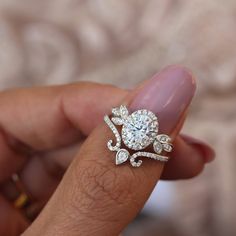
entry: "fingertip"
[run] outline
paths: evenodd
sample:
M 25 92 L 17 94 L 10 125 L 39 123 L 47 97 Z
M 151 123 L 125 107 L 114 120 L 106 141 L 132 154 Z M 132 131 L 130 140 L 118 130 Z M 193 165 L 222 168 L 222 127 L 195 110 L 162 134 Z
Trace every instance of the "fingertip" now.
M 177 137 L 176 141 L 175 142 L 175 148 L 173 152 L 170 160 L 166 165 L 163 172 L 162 179 L 170 180 L 179 179 L 187 179 L 192 178 L 200 174 L 203 170 L 205 165 L 208 161 L 206 160 L 205 153 L 201 150 L 205 148 L 200 142 L 197 144 L 191 144 L 187 142 L 181 137 Z
M 129 107 L 132 111 L 144 108 L 150 110 L 156 114 L 158 118 L 160 125 L 160 132 L 167 133 L 171 133 L 175 129 L 192 100 L 196 89 L 196 85 L 195 80 L 192 75 L 185 67 L 175 65 L 167 67 L 163 70 L 157 74 L 156 74 L 141 87 L 135 95 L 136 95 L 129 104 Z
M 189 81 L 193 88 L 193 92 L 195 92 L 197 87 L 197 82 L 193 72 L 191 69 L 183 65 L 179 64 L 173 64 L 168 66 L 162 71 L 168 70 L 166 71 L 171 70 L 178 72 L 176 73 L 182 74 L 185 79 Z
M 181 138 L 189 145 L 193 147 L 196 151 L 199 151 L 205 163 L 207 163 L 211 162 L 215 159 L 216 155 L 215 150 L 208 144 L 203 141 L 196 138 L 191 137 L 187 135 L 181 134 Z

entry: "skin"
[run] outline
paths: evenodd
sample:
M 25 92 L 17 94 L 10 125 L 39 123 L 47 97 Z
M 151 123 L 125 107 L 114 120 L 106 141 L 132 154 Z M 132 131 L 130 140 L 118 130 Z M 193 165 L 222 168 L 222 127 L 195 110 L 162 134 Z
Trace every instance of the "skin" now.
M 0 92 L 0 183 L 1 187 L 0 202 L 0 235 L 18 235 L 23 232 L 25 236 L 50 235 L 118 235 L 130 221 L 132 221 L 141 209 L 159 179 L 185 179 L 194 177 L 201 172 L 207 161 L 202 150 L 212 151 L 206 144 L 195 141 L 194 145 L 188 143 L 187 138 L 178 135 L 186 116 L 186 111 L 182 114 L 171 135 L 175 140 L 175 149 L 172 155 L 172 159 L 166 165 L 150 160 L 144 162 L 142 168 L 134 169 L 127 164 L 117 168 L 111 160 L 111 153 L 103 146 L 112 135 L 106 124 L 101 124 L 104 114 L 109 112 L 111 107 L 117 106 L 123 101 L 129 103 L 137 90 L 130 92 L 112 86 L 92 83 L 77 83 L 68 85 L 17 89 Z M 19 173 L 21 179 L 28 194 L 33 200 L 31 214 L 37 213 L 44 207 L 41 213 L 32 224 L 19 209 L 14 208 L 10 200 L 14 195 L 14 186 L 11 186 L 9 179 L 13 173 Z

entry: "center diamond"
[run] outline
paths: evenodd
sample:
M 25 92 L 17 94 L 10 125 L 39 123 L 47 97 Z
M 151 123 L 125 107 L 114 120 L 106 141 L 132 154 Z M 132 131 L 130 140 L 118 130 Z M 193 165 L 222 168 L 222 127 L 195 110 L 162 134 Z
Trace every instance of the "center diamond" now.
M 128 116 L 123 125 L 122 130 L 122 137 L 124 144 L 128 147 L 133 150 L 140 150 L 145 148 L 151 144 L 154 140 L 157 135 L 158 131 L 158 123 L 157 118 L 151 111 L 143 110 L 139 110 L 135 112 Z

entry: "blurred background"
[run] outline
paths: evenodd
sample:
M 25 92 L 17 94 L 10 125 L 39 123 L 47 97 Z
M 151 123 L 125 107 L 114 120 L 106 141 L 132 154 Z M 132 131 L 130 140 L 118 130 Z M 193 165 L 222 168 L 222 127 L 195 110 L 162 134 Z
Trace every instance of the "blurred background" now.
M 179 63 L 187 66 L 192 69 L 198 80 L 198 91 L 185 127 L 184 131 L 202 139 L 213 145 L 217 152 L 217 158 L 214 163 L 206 167 L 202 175 L 192 180 L 174 182 L 162 182 L 154 192 L 142 213 L 127 229 L 124 235 L 134 236 L 178 236 L 210 236 L 227 236 L 236 235 L 236 190 L 235 186 L 236 176 L 236 161 L 234 153 L 236 149 L 236 29 L 236 1 L 232 0 L 118 0 L 7 0 L 0 0 L 0 89 L 12 87 L 67 83 L 72 81 L 87 80 L 114 84 L 126 88 L 132 88 L 139 82 L 149 77 L 166 65 Z

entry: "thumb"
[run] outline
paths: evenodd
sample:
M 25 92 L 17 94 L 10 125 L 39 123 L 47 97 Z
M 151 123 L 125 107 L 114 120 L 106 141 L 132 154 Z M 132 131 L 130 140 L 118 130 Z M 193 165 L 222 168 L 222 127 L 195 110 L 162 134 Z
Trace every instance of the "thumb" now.
M 118 235 L 137 214 L 141 209 L 151 193 L 162 173 L 164 165 L 162 162 L 155 161 L 148 159 L 144 160 L 141 168 L 134 168 L 127 163 L 118 167 L 114 163 L 114 154 L 107 149 L 106 144 L 109 139 L 114 137 L 107 125 L 103 124 L 94 130 L 82 147 L 65 175 L 61 183 L 53 196 L 38 218 L 25 233 L 25 235 L 65 235 L 69 236 L 78 235 L 109 235 Z M 184 119 L 186 110 L 191 101 L 195 91 L 195 83 L 193 78 L 187 70 L 178 66 L 171 66 L 152 78 L 126 97 L 122 104 L 126 104 L 131 112 L 143 108 L 150 110 L 156 114 L 159 120 L 160 132 L 168 134 L 174 138 L 178 133 Z

